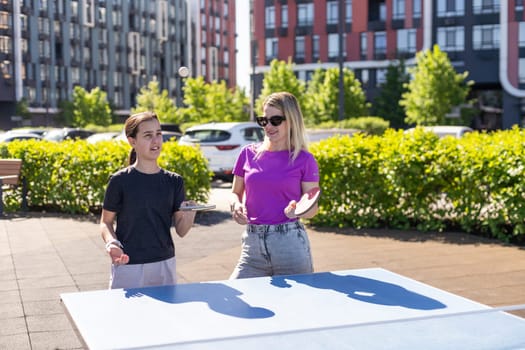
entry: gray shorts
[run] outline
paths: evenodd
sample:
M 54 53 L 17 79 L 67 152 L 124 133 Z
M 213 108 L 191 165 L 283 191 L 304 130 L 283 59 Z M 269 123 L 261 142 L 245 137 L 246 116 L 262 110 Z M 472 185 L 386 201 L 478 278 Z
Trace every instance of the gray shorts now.
M 116 265 L 112 264 L 109 286 L 110 289 L 125 288 L 137 288 L 149 286 L 171 285 L 176 284 L 176 264 L 175 257 L 158 262 L 143 264 L 121 265 Z
M 298 221 L 290 223 L 277 225 L 248 225 L 242 236 L 242 249 L 240 258 L 230 278 L 230 279 L 245 278 L 279 275 L 301 274 L 313 272 L 313 266 L 309 240 L 303 224 Z

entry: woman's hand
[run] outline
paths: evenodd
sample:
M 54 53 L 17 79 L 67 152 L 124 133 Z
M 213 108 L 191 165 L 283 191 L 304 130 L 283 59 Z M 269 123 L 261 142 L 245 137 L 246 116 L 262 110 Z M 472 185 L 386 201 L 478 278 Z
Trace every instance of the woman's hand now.
M 288 206 L 284 208 L 284 213 L 289 219 L 298 218 L 298 217 L 299 216 L 295 215 L 295 211 L 297 203 L 297 201 L 293 200 L 291 200 L 288 205 Z
M 246 208 L 239 202 L 234 202 L 231 206 L 231 211 L 233 220 L 239 224 L 243 225 L 247 225 L 248 221 L 246 213 Z

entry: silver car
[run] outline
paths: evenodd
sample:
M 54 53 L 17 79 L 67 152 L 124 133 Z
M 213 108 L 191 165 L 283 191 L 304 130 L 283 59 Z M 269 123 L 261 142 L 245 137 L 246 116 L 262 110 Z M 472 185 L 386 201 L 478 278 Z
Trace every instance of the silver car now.
M 264 130 L 254 122 L 224 122 L 220 123 L 210 123 L 198 125 L 188 128 L 178 143 L 182 145 L 198 145 L 206 158 L 210 169 L 214 174 L 216 178 L 226 181 L 232 181 L 233 177 L 232 172 L 234 164 L 243 146 L 253 143 L 261 142 L 264 138 Z

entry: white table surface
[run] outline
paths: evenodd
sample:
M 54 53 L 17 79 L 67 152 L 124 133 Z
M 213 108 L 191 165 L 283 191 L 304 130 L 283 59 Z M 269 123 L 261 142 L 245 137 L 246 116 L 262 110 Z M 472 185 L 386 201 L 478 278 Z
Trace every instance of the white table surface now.
M 380 268 L 315 273 L 314 274 L 208 282 L 136 289 L 103 290 L 60 294 L 63 304 L 80 337 L 89 349 L 265 349 L 354 349 L 510 349 L 525 348 L 525 320 Z

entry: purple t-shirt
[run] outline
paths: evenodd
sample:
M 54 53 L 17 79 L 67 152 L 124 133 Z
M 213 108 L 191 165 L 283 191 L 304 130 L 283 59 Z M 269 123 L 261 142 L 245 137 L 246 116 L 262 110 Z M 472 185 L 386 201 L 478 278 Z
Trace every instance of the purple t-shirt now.
M 247 215 L 249 224 L 279 224 L 296 221 L 298 219 L 289 219 L 284 213 L 284 209 L 291 200 L 299 200 L 302 193 L 301 182 L 319 182 L 318 164 L 312 154 L 303 149 L 292 164 L 289 150 L 272 152 L 266 151 L 257 159 L 255 159 L 256 149 L 261 144 L 253 144 L 243 147 L 233 169 L 233 174 L 244 178 Z

